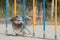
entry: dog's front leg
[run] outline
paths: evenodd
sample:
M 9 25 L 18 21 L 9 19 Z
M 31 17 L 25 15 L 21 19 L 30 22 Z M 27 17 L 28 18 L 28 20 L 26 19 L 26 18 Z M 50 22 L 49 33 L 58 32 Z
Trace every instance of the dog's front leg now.
M 16 33 L 16 30 L 13 30 L 13 34 L 15 37 Z
M 13 29 L 13 34 L 15 37 L 18 33 L 17 28 L 15 26 Z

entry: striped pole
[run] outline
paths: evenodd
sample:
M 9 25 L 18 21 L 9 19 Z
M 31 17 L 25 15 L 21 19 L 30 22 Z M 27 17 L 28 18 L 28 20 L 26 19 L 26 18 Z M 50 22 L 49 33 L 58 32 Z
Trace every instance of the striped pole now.
M 57 37 L 57 0 L 55 0 L 55 40 Z
M 16 17 L 16 0 L 14 0 L 14 14 Z
M 7 35 L 7 31 L 8 23 L 8 0 L 6 0 L 6 33 Z
M 45 34 L 46 28 L 45 24 L 46 22 L 45 23 L 46 19 L 46 7 L 45 3 L 46 5 L 46 0 L 42 0 L 42 4 L 43 14 L 43 29 L 44 33 L 43 34 L 43 38 L 45 38 Z
M 34 29 L 36 22 L 36 9 L 35 4 L 35 0 L 33 0 L 33 36 L 35 36 Z
M 23 37 L 25 33 L 24 30 L 26 27 L 26 0 L 23 0 L 23 4 L 22 8 L 23 14 L 22 12 L 23 24 Z

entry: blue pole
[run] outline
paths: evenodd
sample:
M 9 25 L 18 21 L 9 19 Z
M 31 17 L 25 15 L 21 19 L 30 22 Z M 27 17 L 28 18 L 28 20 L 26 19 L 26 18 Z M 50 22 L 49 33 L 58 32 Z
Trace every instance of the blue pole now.
M 26 0 L 23 0 L 23 7 L 22 5 L 23 9 L 22 7 L 23 12 L 22 15 L 23 15 L 23 19 L 24 25 L 23 23 L 23 28 L 26 28 Z
M 8 0 L 6 0 L 6 30 L 7 32 L 8 22 Z
M 45 39 L 45 34 L 46 28 L 45 23 L 46 25 L 46 0 L 42 0 L 42 4 L 43 14 L 43 28 L 44 32 L 43 36 Z
M 23 23 L 23 28 L 26 28 L 26 0 L 23 0 L 23 7 L 22 5 L 23 9 L 22 7 L 23 12 L 22 15 L 23 15 L 23 19 L 24 25 Z
M 23 4 L 22 9 L 23 13 L 22 11 L 23 23 L 23 31 L 26 27 L 26 0 L 23 0 Z M 24 36 L 24 31 L 23 34 Z

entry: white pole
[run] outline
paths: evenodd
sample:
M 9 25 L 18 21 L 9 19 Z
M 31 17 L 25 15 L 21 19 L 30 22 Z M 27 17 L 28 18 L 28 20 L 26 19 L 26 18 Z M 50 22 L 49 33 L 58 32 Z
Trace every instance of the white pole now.
M 52 4 L 51 11 L 51 19 L 53 19 L 54 9 L 54 0 L 52 0 Z

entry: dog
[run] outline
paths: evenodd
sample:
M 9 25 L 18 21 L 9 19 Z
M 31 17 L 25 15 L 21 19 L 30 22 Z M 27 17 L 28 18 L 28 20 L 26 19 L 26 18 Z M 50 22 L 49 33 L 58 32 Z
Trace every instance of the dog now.
M 14 16 L 9 20 L 12 22 L 13 34 L 14 35 L 18 35 L 18 33 L 23 32 L 23 23 L 25 22 L 22 21 L 22 17 L 21 17 L 18 15 Z M 27 30 L 29 34 L 31 34 L 29 30 L 26 28 L 26 30 Z

